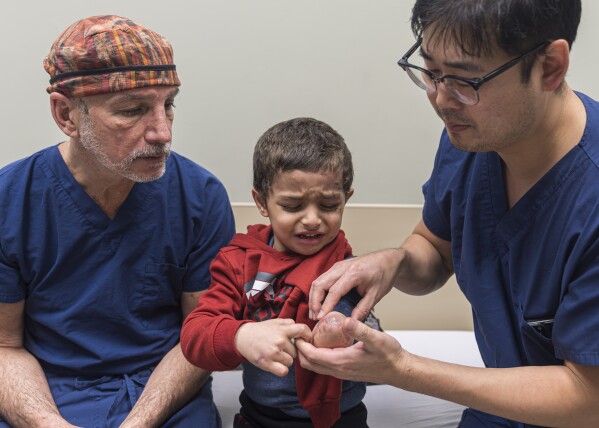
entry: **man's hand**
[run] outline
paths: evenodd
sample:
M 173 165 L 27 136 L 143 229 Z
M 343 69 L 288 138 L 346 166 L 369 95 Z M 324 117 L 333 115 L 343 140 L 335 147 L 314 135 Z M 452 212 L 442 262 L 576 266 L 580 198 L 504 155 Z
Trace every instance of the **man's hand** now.
M 235 337 L 235 345 L 240 354 L 255 366 L 279 376 L 285 376 L 297 355 L 297 351 L 292 339 L 300 338 L 309 341 L 312 333 L 309 327 L 304 324 L 296 324 L 292 319 L 272 319 L 266 321 L 243 324 L 238 330 Z
M 408 353 L 404 351 L 398 341 L 388 334 L 377 331 L 352 318 L 346 318 L 343 325 L 343 333 L 359 342 L 349 347 L 331 349 L 323 348 L 317 348 L 305 341 L 298 339 L 296 345 L 299 352 L 299 359 L 302 367 L 322 374 L 331 375 L 338 378 L 359 381 L 366 381 L 378 383 L 389 383 L 389 379 L 393 378 L 395 373 L 402 365 L 403 360 L 408 357 Z
M 309 299 L 310 319 L 320 319 L 332 310 L 342 297 L 354 287 L 362 297 L 350 316 L 360 320 L 364 319 L 377 302 L 393 288 L 396 269 L 404 251 L 396 249 L 386 249 L 336 263 L 331 268 L 312 283 Z
M 313 282 L 310 291 L 309 302 L 310 318 L 320 319 L 332 310 L 343 295 L 355 287 L 362 298 L 353 311 L 351 317 L 362 321 L 371 310 L 394 286 L 405 293 L 413 295 L 423 295 L 434 291 L 443 285 L 453 272 L 451 253 L 451 243 L 435 236 L 421 220 L 399 248 L 381 250 L 337 263 Z

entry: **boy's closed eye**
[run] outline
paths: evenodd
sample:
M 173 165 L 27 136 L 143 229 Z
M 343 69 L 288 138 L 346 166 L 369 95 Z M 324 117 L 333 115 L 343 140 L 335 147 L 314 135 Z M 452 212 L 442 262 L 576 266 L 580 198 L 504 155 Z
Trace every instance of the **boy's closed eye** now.
M 340 205 L 341 204 L 324 204 L 320 206 L 322 210 L 329 211 L 334 211 L 338 209 Z
M 296 212 L 302 209 L 302 205 L 288 205 L 280 204 L 281 208 L 286 211 L 292 212 Z
M 303 207 L 303 205 L 299 204 L 297 205 L 279 204 L 283 210 L 290 212 L 295 212 L 300 211 Z M 324 211 L 334 211 L 338 209 L 340 205 L 339 203 L 334 203 L 336 204 L 321 204 L 320 203 L 319 208 Z

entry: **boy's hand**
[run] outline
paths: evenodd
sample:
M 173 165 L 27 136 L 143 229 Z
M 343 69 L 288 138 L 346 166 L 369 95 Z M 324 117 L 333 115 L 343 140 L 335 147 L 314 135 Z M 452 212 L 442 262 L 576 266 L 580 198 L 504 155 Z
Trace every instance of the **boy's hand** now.
M 310 328 L 304 324 L 296 324 L 292 319 L 272 319 L 266 321 L 243 324 L 238 330 L 235 337 L 235 345 L 240 354 L 252 364 L 261 369 L 272 373 L 278 376 L 288 375 L 289 369 L 297 355 L 297 350 L 291 339 L 300 338 L 309 341 L 312 334 Z

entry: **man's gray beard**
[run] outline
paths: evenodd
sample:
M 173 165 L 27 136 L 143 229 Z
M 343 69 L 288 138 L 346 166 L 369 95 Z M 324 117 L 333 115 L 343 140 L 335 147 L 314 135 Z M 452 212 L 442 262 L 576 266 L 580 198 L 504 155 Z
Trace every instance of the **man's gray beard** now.
M 149 182 L 159 179 L 164 173 L 167 165 L 165 161 L 159 173 L 152 175 L 140 175 L 130 170 L 130 167 L 134 160 L 140 157 L 167 155 L 170 153 L 170 143 L 166 144 L 154 145 L 148 148 L 138 149 L 134 151 L 128 156 L 120 162 L 112 162 L 104 151 L 93 130 L 93 125 L 89 115 L 80 109 L 80 116 L 81 120 L 79 132 L 80 137 L 79 139 L 82 147 L 96 159 L 99 163 L 107 169 L 120 175 L 134 182 Z

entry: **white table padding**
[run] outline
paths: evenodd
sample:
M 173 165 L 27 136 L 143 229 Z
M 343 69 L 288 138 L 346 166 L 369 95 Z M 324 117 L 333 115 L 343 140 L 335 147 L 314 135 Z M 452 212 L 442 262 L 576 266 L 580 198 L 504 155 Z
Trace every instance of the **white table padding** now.
M 364 402 L 368 409 L 368 423 L 370 428 L 408 427 L 419 428 L 456 427 L 464 407 L 454 403 L 423 395 L 405 391 L 386 385 L 372 385 L 368 387 Z M 464 365 L 482 367 L 483 365 L 472 331 L 386 331 L 397 338 L 405 349 L 414 354 L 440 360 Z M 224 428 L 232 427 L 234 414 L 239 410 L 238 396 L 242 389 L 241 370 L 213 373 L 213 390 L 214 398 L 222 418 Z

